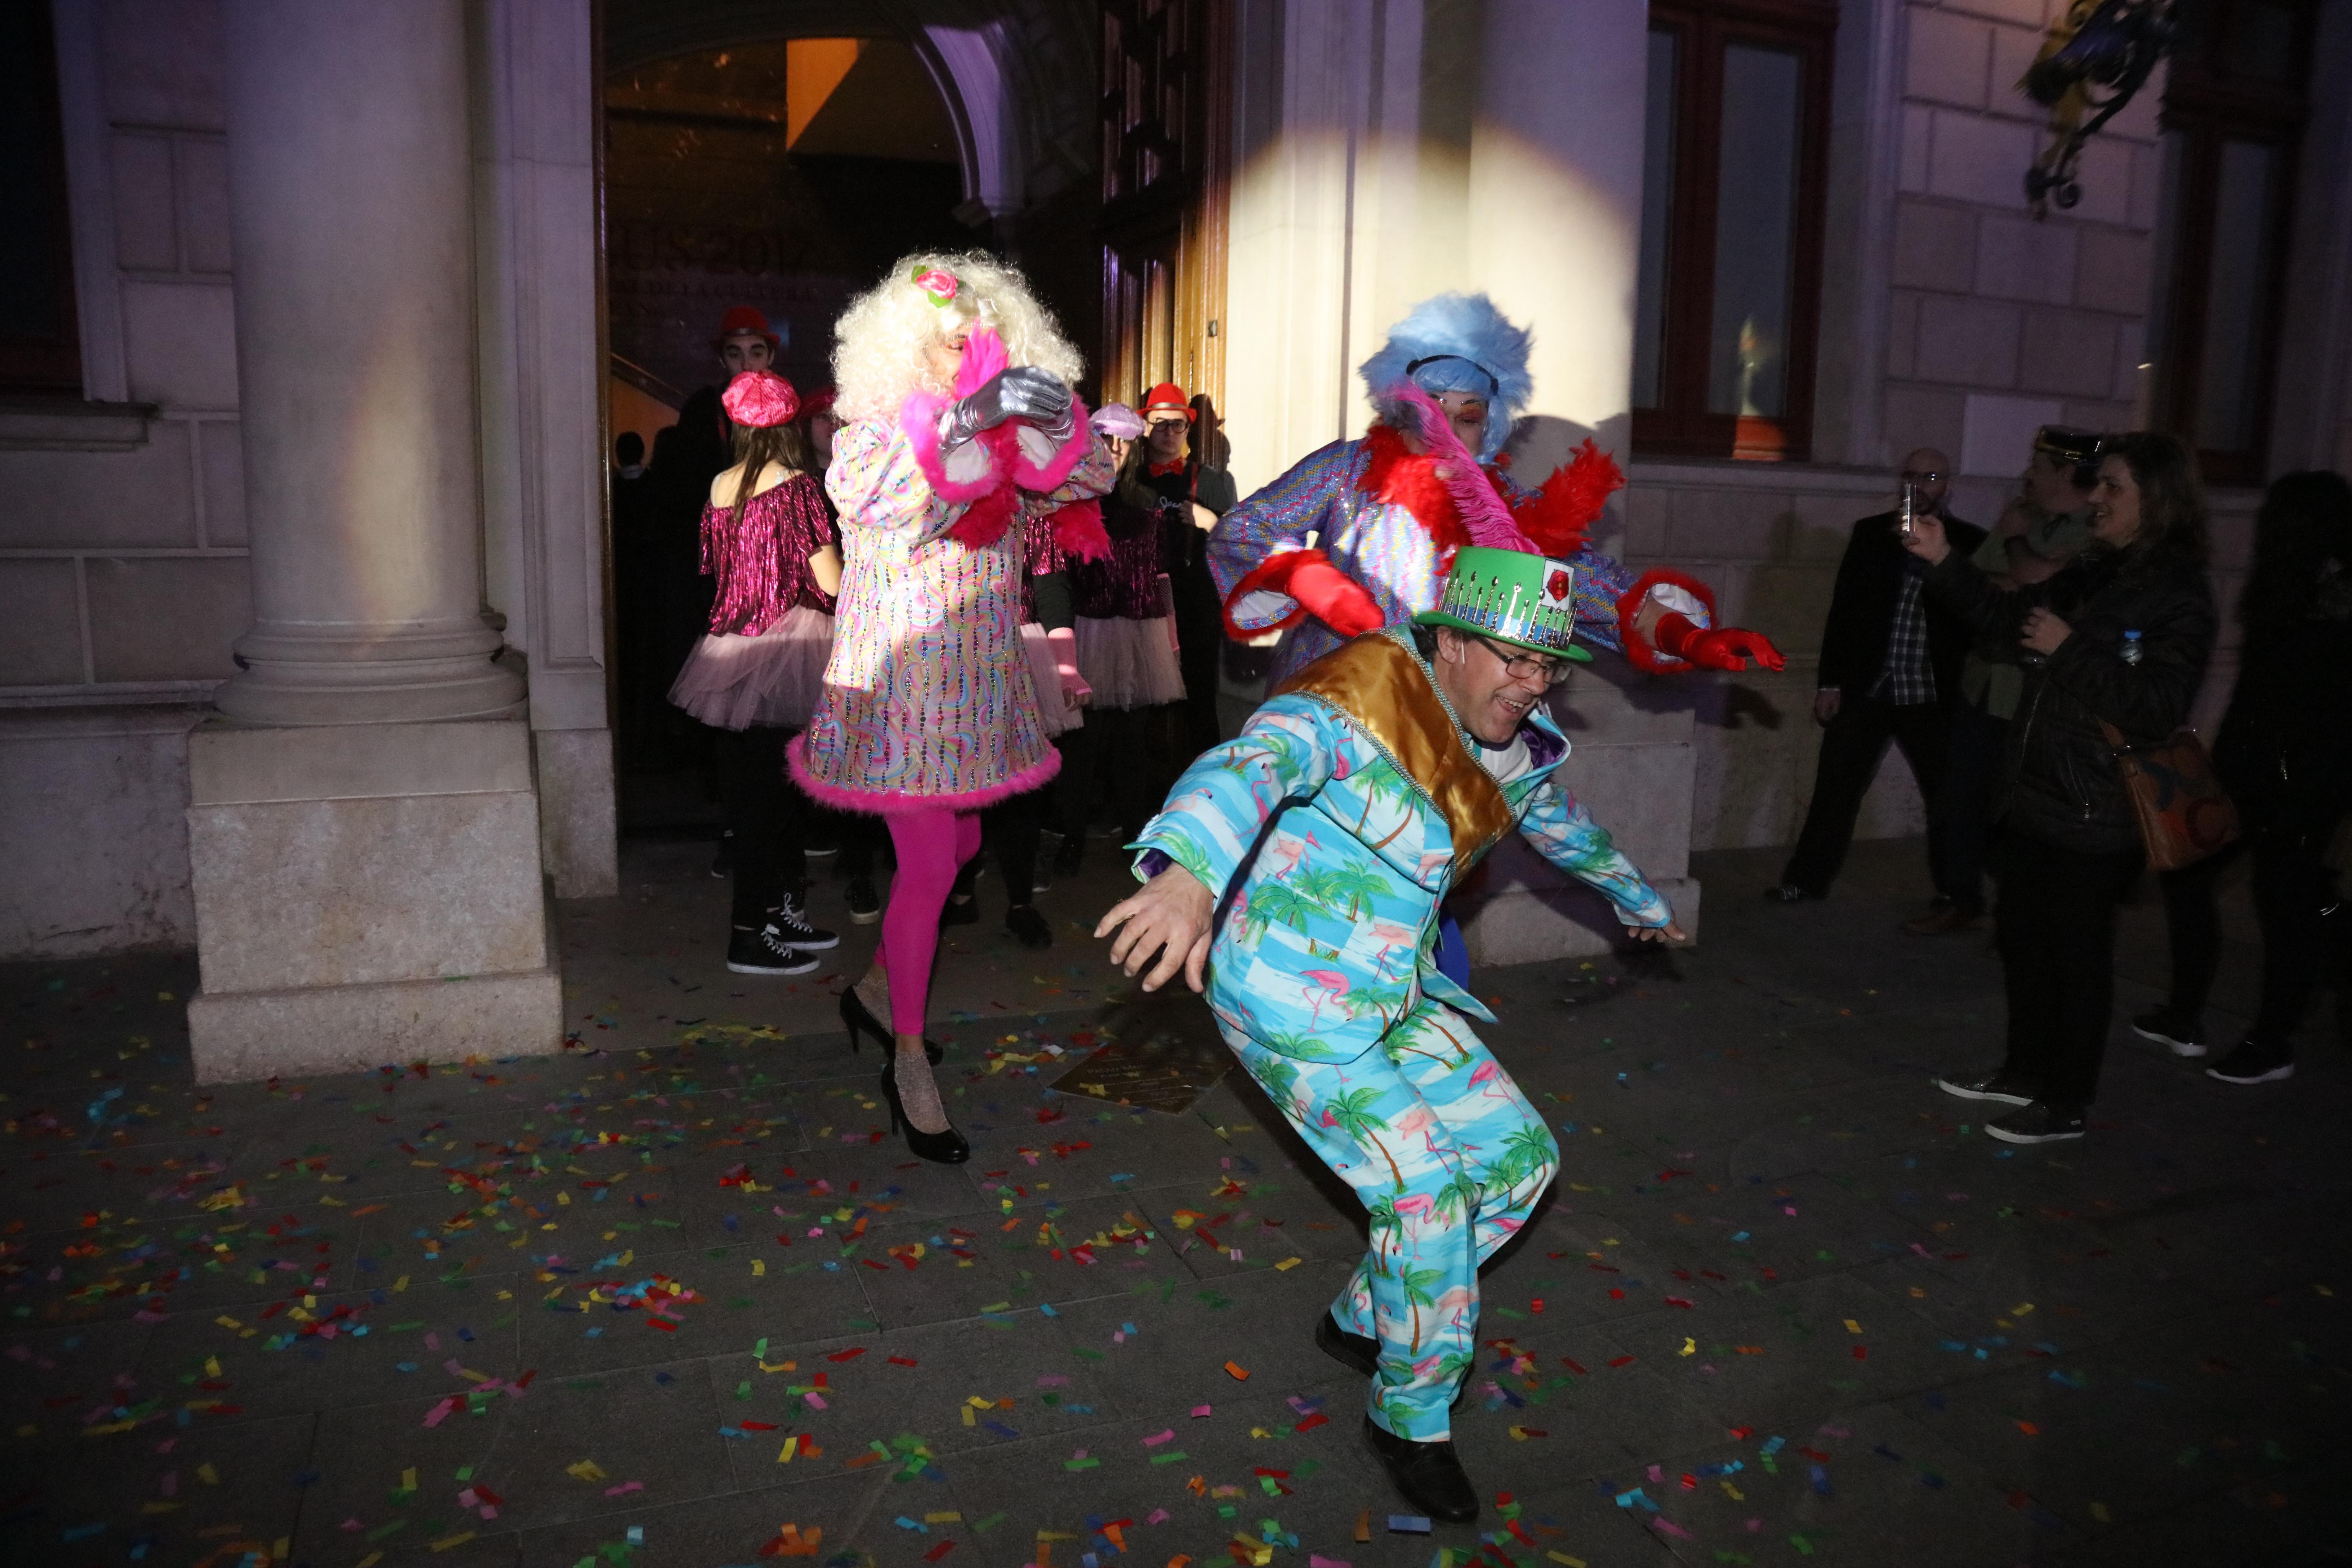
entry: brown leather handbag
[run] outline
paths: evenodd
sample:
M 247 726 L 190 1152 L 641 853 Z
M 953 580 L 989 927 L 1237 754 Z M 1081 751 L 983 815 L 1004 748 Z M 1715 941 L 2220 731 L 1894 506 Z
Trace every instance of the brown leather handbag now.
M 2101 720 L 2101 728 L 2117 763 L 2136 816 L 2150 868 L 2169 871 L 2201 860 L 2240 837 L 2241 826 L 2236 809 L 2217 777 L 2208 750 L 2193 729 L 2182 728 L 2162 743 L 2137 747 L 2128 745 L 2116 727 Z

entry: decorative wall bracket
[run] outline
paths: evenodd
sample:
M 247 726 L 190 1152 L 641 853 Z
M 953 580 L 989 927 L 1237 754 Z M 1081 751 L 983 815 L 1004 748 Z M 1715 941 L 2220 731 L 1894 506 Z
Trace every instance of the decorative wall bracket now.
M 2049 29 L 2043 47 L 2017 86 L 2029 99 L 2051 110 L 2052 144 L 2024 174 L 2025 195 L 2036 217 L 2046 216 L 2049 202 L 2071 210 L 2081 199 L 2074 169 L 2085 142 L 2134 99 L 2170 47 L 2175 31 L 2174 0 L 2074 0 L 2063 17 Z M 2094 97 L 2094 88 L 2107 89 L 2105 97 Z

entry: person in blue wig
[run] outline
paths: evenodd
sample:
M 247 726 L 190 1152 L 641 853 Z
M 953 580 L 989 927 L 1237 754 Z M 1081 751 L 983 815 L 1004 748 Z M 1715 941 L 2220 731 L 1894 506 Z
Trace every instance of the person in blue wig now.
M 1507 472 L 1505 447 L 1532 394 L 1529 332 L 1507 319 L 1486 294 L 1444 293 L 1415 305 L 1359 371 L 1377 416 L 1363 438 L 1329 443 L 1225 514 L 1209 535 L 1209 563 L 1234 639 L 1248 642 L 1282 632 L 1270 673 L 1270 689 L 1354 636 L 1402 622 L 1435 605 L 1456 552 L 1466 545 L 1515 550 L 1566 560 L 1573 566 L 1576 634 L 1651 673 L 1784 667 L 1784 657 L 1759 633 L 1717 626 L 1713 592 L 1700 580 L 1666 568 L 1637 573 L 1591 547 L 1586 533 L 1624 479 L 1615 461 L 1589 440 L 1538 488 L 1523 486 Z M 1451 920 L 1440 952 L 1446 973 L 1465 983 L 1469 968 Z

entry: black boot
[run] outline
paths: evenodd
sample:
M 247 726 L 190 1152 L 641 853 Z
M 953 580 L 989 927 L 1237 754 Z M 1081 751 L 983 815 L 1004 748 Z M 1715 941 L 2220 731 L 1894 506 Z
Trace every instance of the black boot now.
M 1462 1468 L 1451 1439 L 1433 1442 L 1418 1442 L 1398 1437 L 1381 1428 L 1367 1415 L 1363 1426 L 1369 1444 L 1404 1499 L 1433 1520 L 1446 1522 L 1472 1522 L 1480 1510 L 1475 1491 Z

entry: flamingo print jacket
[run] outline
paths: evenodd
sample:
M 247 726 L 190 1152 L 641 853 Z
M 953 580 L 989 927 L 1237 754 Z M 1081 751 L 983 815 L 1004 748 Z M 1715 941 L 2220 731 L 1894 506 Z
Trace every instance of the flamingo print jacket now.
M 1404 625 L 1360 637 L 1311 664 L 1259 709 L 1238 737 L 1204 753 L 1189 767 L 1136 843 L 1139 878 L 1175 863 L 1220 896 L 1208 997 L 1221 1022 L 1286 1058 L 1338 1064 L 1357 1059 L 1429 998 L 1486 1021 L 1494 1015 L 1434 966 L 1439 904 L 1506 831 L 1516 828 L 1553 865 L 1603 892 L 1628 925 L 1664 926 L 1671 909 L 1556 777 L 1570 744 L 1540 706 L 1523 728 L 1533 766 L 1500 785 L 1481 766 Z

